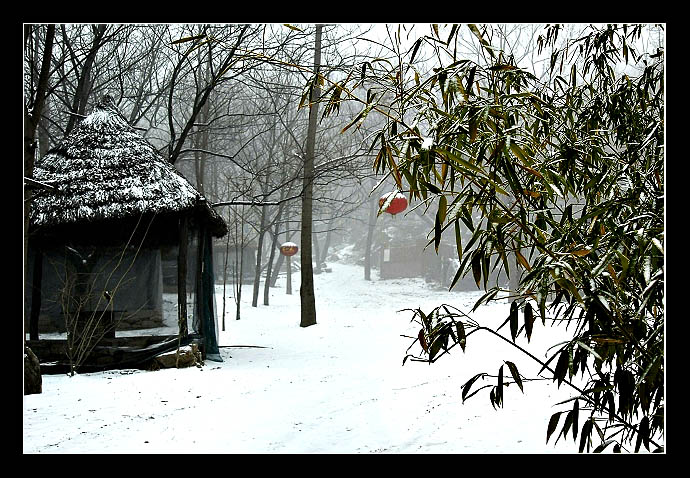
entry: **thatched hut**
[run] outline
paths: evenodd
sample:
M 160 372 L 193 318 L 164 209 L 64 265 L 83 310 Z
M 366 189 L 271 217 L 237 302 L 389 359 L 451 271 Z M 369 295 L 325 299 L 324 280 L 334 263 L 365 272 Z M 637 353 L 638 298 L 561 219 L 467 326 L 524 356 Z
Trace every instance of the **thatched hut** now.
M 42 362 L 51 361 L 64 362 L 65 347 L 88 346 L 90 354 L 81 360 L 82 369 L 98 369 L 140 365 L 157 353 L 191 342 L 197 343 L 206 358 L 219 360 L 214 295 L 212 239 L 224 236 L 228 230 L 225 222 L 210 206 L 202 195 L 145 139 L 127 121 L 107 95 L 94 108 L 61 142 L 36 161 L 33 179 L 44 187 L 34 191 L 30 210 L 29 242 L 25 294 L 25 330 L 29 336 L 28 343 Z M 172 294 L 163 294 L 162 256 L 173 259 L 177 267 L 173 279 L 177 290 Z

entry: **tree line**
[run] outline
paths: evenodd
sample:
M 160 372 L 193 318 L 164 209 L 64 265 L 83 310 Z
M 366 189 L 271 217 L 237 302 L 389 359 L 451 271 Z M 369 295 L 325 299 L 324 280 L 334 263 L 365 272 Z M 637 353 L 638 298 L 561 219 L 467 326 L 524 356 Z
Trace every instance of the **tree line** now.
M 309 110 L 318 108 L 318 98 L 304 102 L 307 82 L 313 77 L 316 30 L 322 30 L 320 76 L 336 76 L 371 53 L 356 40 L 367 31 L 354 27 L 274 24 L 260 25 L 134 25 L 100 24 L 40 25 L 28 24 L 24 25 L 25 177 L 31 178 L 33 162 L 73 129 L 102 95 L 111 95 L 131 125 L 139 130 L 174 166 L 186 176 L 229 223 L 243 225 L 236 233 L 231 227 L 229 244 L 254 246 L 257 252 L 254 264 L 244 264 L 245 270 L 254 269 L 252 306 L 258 306 L 260 277 L 266 277 L 263 304 L 269 304 L 268 287 L 282 261 L 274 254 L 278 243 L 295 239 L 302 228 L 313 225 L 313 236 L 320 257 L 314 257 L 317 273 L 327 254 L 328 244 L 336 234 L 345 235 L 341 218 L 358 214 L 358 207 L 366 200 L 372 171 L 366 165 L 365 130 L 357 136 L 341 135 L 338 120 L 314 115 L 316 130 L 310 152 L 308 137 Z M 302 220 L 300 199 L 312 188 L 313 216 L 308 222 Z M 310 155 L 314 165 L 307 182 L 305 165 Z M 24 206 L 30 207 L 29 191 Z

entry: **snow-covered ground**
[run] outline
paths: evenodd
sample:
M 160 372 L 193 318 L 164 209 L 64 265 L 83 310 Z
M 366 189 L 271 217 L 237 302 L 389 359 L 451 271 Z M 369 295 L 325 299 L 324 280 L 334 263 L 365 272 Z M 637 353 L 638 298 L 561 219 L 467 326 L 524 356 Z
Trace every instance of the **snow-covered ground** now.
M 504 391 L 504 408 L 494 409 L 488 400 L 489 388 L 462 404 L 461 385 L 476 373 L 484 371 L 495 375 L 504 359 L 514 361 L 522 374 L 533 378 L 540 367 L 495 337 L 477 332 L 469 338 L 465 354 L 457 347 L 433 365 L 413 361 L 401 365 L 407 349 L 419 328 L 402 309 L 420 307 L 427 311 L 443 302 L 468 311 L 481 293 L 449 292 L 415 279 L 364 281 L 362 267 L 344 263 L 331 263 L 332 272 L 315 276 L 317 325 L 300 328 L 299 275 L 293 276 L 293 295 L 285 295 L 284 278 L 271 292 L 271 306 L 251 307 L 251 285 L 244 288 L 241 320 L 235 320 L 233 298 L 227 301 L 226 330 L 219 333 L 223 363 L 207 361 L 203 368 L 167 369 L 156 371 L 124 370 L 85 374 L 43 376 L 43 393 L 23 397 L 23 449 L 25 453 L 568 453 L 578 452 L 572 438 L 546 441 L 547 424 L 557 402 L 572 396 L 567 386 L 548 381 L 525 382 L 525 395 L 514 384 Z M 529 350 L 542 358 L 547 347 L 556 343 L 565 331 L 543 325 L 537 320 Z M 482 324 L 500 325 L 508 315 L 509 305 L 503 301 L 482 308 L 474 317 Z M 221 308 L 222 288 L 218 288 L 217 305 Z

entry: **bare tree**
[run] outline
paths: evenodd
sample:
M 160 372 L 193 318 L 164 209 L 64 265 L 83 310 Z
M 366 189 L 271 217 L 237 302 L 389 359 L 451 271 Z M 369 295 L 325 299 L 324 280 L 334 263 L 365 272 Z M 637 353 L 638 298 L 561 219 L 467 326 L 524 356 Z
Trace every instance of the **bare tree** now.
M 314 153 L 318 113 L 318 100 L 320 95 L 319 78 L 319 73 L 321 58 L 321 45 L 322 25 L 317 25 L 315 34 L 314 75 L 310 88 L 309 123 L 307 138 L 306 154 L 304 158 L 304 183 L 302 202 L 301 251 L 301 285 L 300 289 L 301 307 L 301 316 L 300 327 L 307 327 L 316 324 L 316 314 L 313 275 L 312 252 L 312 203 L 314 164 Z
M 32 178 L 37 147 L 36 140 L 36 134 L 44 106 L 49 86 L 50 67 L 51 63 L 55 33 L 55 26 L 49 24 L 46 28 L 42 52 L 38 52 L 38 27 L 34 25 L 24 25 L 24 51 L 29 68 L 29 77 L 25 83 L 24 114 L 24 178 Z M 42 389 L 40 366 L 38 360 L 31 350 L 26 346 L 26 335 L 23 330 L 25 378 L 24 394 L 40 393 Z M 24 228 L 23 251 L 23 269 L 26 276 L 28 249 L 29 217 L 31 206 L 32 190 L 24 188 Z M 40 68 L 37 78 L 33 73 L 35 64 L 40 64 Z

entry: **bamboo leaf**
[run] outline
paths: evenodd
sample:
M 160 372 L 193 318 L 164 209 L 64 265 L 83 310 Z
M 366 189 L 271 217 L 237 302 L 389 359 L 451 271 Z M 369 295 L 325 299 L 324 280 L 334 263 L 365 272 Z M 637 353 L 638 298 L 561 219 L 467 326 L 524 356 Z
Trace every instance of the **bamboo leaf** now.
M 515 66 L 507 64 L 497 64 L 490 67 L 489 68 L 490 70 L 495 72 L 502 71 L 509 71 L 518 69 Z
M 637 434 L 637 438 L 635 446 L 635 453 L 639 452 L 640 446 L 643 442 L 645 447 L 649 452 L 649 420 L 647 416 L 644 416 L 640 423 L 638 427 Z
M 611 443 L 615 443 L 615 439 L 611 439 L 606 441 L 602 443 L 593 450 L 593 453 L 598 454 L 603 452 Z
M 420 184 L 422 184 L 426 189 L 434 194 L 442 194 L 442 192 L 438 187 L 433 184 L 423 180 L 420 180 Z
M 500 224 L 505 224 L 511 222 L 511 218 L 509 216 L 505 216 L 501 214 L 501 212 L 497 209 L 493 209 L 489 214 L 487 218 L 490 222 Z
M 497 332 L 506 324 L 510 322 L 510 314 L 509 317 L 505 319 L 505 321 L 496 329 L 496 333 Z
M 526 156 L 524 152 L 520 147 L 517 142 L 513 141 L 511 141 L 510 145 L 510 149 L 517 158 L 522 162 L 526 164 L 530 163 L 526 160 Z
M 393 177 L 399 190 L 403 190 L 402 182 L 402 178 L 396 163 L 391 149 L 389 144 L 387 142 L 386 147 L 388 160 L 390 168 L 393 173 Z
M 474 77 L 476 72 L 477 66 L 473 66 L 470 70 L 465 89 L 468 94 L 469 95 L 473 94 Z M 471 140 L 472 142 L 476 136 L 476 122 L 471 120 L 470 124 Z M 474 123 L 474 135 L 472 135 L 472 126 Z
M 459 221 L 456 217 L 454 225 L 455 230 L 456 248 L 458 255 L 458 261 L 461 261 L 462 259 L 463 252 L 462 247 L 462 236 Z
M 524 268 L 529 271 L 531 270 L 531 267 L 524 256 L 521 254 L 519 250 L 515 250 L 516 259 L 523 267 Z
M 413 51 L 410 59 L 410 63 L 412 63 L 413 62 L 419 48 L 423 39 L 423 37 L 421 38 L 419 38 L 415 43 L 413 47 Z
M 592 419 L 588 419 L 584 424 L 582 428 L 581 436 L 580 440 L 579 451 L 581 454 L 585 447 L 585 446 L 589 441 L 590 436 L 592 431 L 593 424 Z M 589 446 L 588 447 L 589 450 Z
M 418 337 L 420 344 L 425 352 L 428 353 L 428 347 L 424 333 L 424 329 L 420 329 L 419 334 L 418 332 Z
M 571 87 L 575 87 L 577 82 L 576 79 L 576 71 L 575 64 L 573 64 L 571 70 L 570 78 L 571 82 Z
M 516 163 L 518 167 L 541 179 L 543 179 L 543 175 L 538 171 L 528 166 L 523 165 L 518 163 Z
M 557 427 L 560 416 L 563 412 L 555 412 L 551 417 L 548 424 L 547 429 L 547 433 L 546 442 L 547 444 L 550 437 L 556 429 Z
M 481 275 L 481 255 L 479 251 L 475 251 L 474 255 L 473 255 L 471 264 L 472 266 L 473 276 L 478 288 L 480 287 Z
M 477 38 L 480 42 L 493 58 L 495 55 L 493 51 L 493 49 L 489 43 L 484 39 L 476 25 L 472 24 L 468 24 L 468 26 L 471 31 Z
M 453 24 L 448 38 L 446 41 L 446 45 L 449 45 L 452 38 L 456 32 L 458 28 L 458 26 L 457 24 Z
M 456 328 L 458 340 L 458 341 L 464 353 L 465 350 L 466 344 L 466 336 L 464 326 L 462 322 L 457 322 L 456 324 Z
M 300 32 L 303 32 L 303 30 L 295 26 L 288 24 L 282 24 L 286 27 L 292 30 Z
M 441 212 L 440 207 L 436 215 L 435 219 L 434 232 L 434 247 L 437 254 L 438 254 L 438 249 L 440 244 L 442 232 L 441 221 Z
M 439 336 L 437 336 L 433 341 L 430 346 L 429 349 L 429 362 L 431 362 L 438 352 L 442 346 L 443 344 L 443 338 Z
M 467 381 L 462 387 L 462 391 L 461 395 L 463 402 L 468 398 L 468 394 L 472 386 L 479 378 L 484 376 L 486 374 L 482 373 L 479 373 Z
M 300 101 L 298 105 L 298 109 L 300 109 L 310 102 L 311 94 L 313 86 L 313 79 L 309 80 L 306 86 L 305 90 L 302 95 Z
M 573 406 L 573 439 L 576 440 L 578 432 L 578 428 L 579 406 L 579 401 L 576 399 Z
M 524 391 L 522 381 L 520 375 L 516 366 L 513 362 L 508 361 L 504 361 L 508 366 L 512 376 L 514 380 L 522 392 L 524 393 Z
M 446 149 L 441 148 L 437 148 L 436 151 L 452 161 L 456 163 L 464 168 L 471 170 L 477 173 L 483 173 L 482 169 L 478 167 L 464 159 L 454 154 Z
M 517 335 L 518 329 L 518 305 L 516 301 L 512 301 L 510 308 L 510 313 L 509 317 L 510 321 L 510 329 L 511 337 L 514 343 Z
M 501 365 L 499 369 L 497 382 L 496 393 L 496 403 L 499 407 L 503 405 L 503 365 Z
M 560 354 L 556 367 L 554 371 L 554 381 L 558 379 L 558 387 L 562 383 L 568 370 L 569 360 L 569 355 L 567 351 L 563 350 Z
M 170 43 L 174 45 L 202 39 L 206 37 L 206 34 L 201 34 L 199 35 L 181 38 Z
M 597 360 L 601 361 L 603 360 L 601 356 L 593 349 L 586 344 L 580 341 L 576 341 L 577 344 L 581 347 L 590 352 Z
M 525 305 L 524 314 L 524 325 L 527 337 L 529 342 L 531 337 L 533 328 L 533 324 L 536 319 L 533 310 L 532 306 L 529 302 Z
M 556 441 L 556 444 L 561 435 L 565 438 L 569 429 L 572 424 L 573 420 L 572 410 L 567 412 L 565 421 L 562 429 Z
M 446 196 L 442 195 L 439 198 L 439 206 L 438 211 L 440 222 L 442 225 L 444 223 L 446 218 L 447 212 L 447 200 Z
M 452 290 L 455 285 L 462 275 L 463 267 L 459 267 L 450 285 L 449 290 Z
M 607 270 L 609 274 L 616 284 L 619 284 L 619 280 L 617 275 L 611 264 L 607 264 Z
M 364 111 L 366 110 L 362 110 L 356 117 L 341 130 L 341 134 L 345 132 L 346 131 L 360 120 L 364 115 Z

